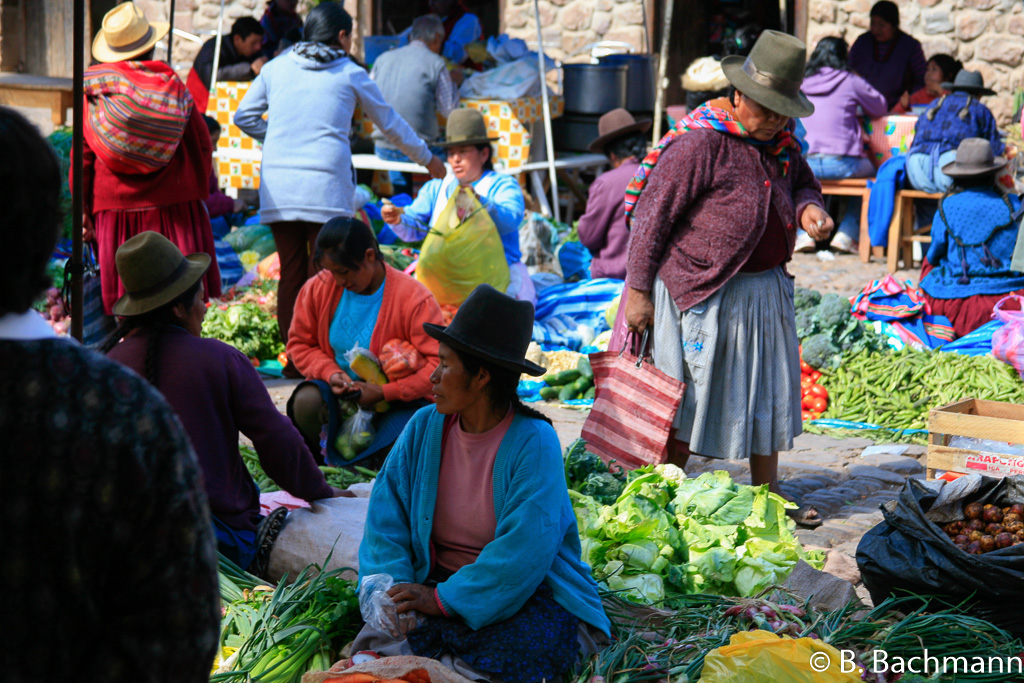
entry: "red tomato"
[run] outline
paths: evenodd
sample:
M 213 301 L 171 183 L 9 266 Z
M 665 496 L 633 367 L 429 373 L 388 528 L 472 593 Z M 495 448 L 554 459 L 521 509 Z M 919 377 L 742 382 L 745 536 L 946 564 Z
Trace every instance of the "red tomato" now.
M 255 357 L 251 357 L 250 360 L 254 367 L 259 367 L 260 365 L 260 361 L 259 359 Z
M 277 359 L 282 366 L 283 367 L 288 365 L 288 358 L 286 352 L 282 352 L 278 354 Z
M 816 383 L 821 379 L 822 373 L 816 370 L 813 370 L 810 375 L 813 382 Z
M 810 384 L 810 391 L 814 396 L 823 398 L 827 400 L 828 398 L 828 392 L 824 387 L 819 384 Z
M 801 407 L 805 410 L 809 410 L 813 409 L 813 402 L 816 398 L 811 395 L 807 394 L 803 396 L 801 403 Z
M 802 374 L 809 375 L 815 372 L 814 368 L 809 365 L 805 361 L 801 360 L 800 365 Z
M 813 381 L 811 380 L 809 376 L 804 375 L 801 379 L 801 389 L 805 389 L 813 385 Z
M 820 397 L 812 397 L 811 405 L 811 409 L 816 412 L 820 413 L 824 412 L 827 408 L 827 399 Z
M 810 411 L 806 410 L 802 411 L 802 421 L 808 421 L 812 419 L 813 419 L 812 414 Z

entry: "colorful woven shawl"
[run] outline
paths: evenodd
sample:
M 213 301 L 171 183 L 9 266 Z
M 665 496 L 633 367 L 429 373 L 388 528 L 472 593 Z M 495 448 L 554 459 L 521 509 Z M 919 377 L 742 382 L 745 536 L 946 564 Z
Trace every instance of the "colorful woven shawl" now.
M 170 162 L 181 140 L 193 106 L 193 100 L 185 85 L 165 63 L 152 61 L 129 61 L 92 66 L 84 74 L 84 92 L 89 105 L 85 133 L 89 146 L 110 169 L 118 173 L 143 174 L 160 170 Z
M 739 137 L 754 145 L 767 147 L 770 154 L 778 157 L 785 175 L 789 166 L 789 148 L 799 148 L 799 144 L 788 128 L 769 141 L 761 141 L 751 137 L 739 121 L 734 118 L 732 109 L 714 106 L 709 102 L 702 105 L 681 119 L 673 130 L 669 131 L 647 155 L 638 168 L 626 191 L 625 200 L 625 213 L 627 225 L 631 222 L 632 215 L 640 195 L 645 187 L 651 172 L 665 148 L 681 135 L 689 131 L 699 129 L 710 129 Z

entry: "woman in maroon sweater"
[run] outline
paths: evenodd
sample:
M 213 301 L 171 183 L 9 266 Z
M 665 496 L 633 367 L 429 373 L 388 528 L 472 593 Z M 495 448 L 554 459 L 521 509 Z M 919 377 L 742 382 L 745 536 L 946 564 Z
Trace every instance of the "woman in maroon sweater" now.
M 128 293 L 114 304 L 114 311 L 123 321 L 100 350 L 145 378 L 163 394 L 180 419 L 195 449 L 209 502 L 219 550 L 240 566 L 260 575 L 265 571 L 273 541 L 283 522 L 283 507 L 264 517 L 260 514 L 259 491 L 239 454 L 239 431 L 252 441 L 264 470 L 280 487 L 299 499 L 311 501 L 342 494 L 328 485 L 295 426 L 278 411 L 248 358 L 232 347 L 217 340 L 199 338 L 205 312 L 202 279 L 212 260 L 205 254 L 192 254 L 187 258 L 163 236 L 150 231 L 128 240 L 117 252 L 117 267 Z
M 817 240 L 830 234 L 834 224 L 822 208 L 820 188 L 789 131 L 790 118 L 812 114 L 814 108 L 800 90 L 807 48 L 797 38 L 768 30 L 757 41 L 749 57 L 727 57 L 721 64 L 733 87 L 729 99 L 712 100 L 685 117 L 643 162 L 627 192 L 627 217 L 633 200 L 632 233 L 628 252 L 626 322 L 633 333 L 653 329 L 655 365 L 688 385 L 675 422 L 674 461 L 683 463 L 690 452 L 721 458 L 749 458 L 752 482 L 778 493 L 778 451 L 788 449 L 801 429 L 798 344 L 793 303 L 793 283 L 784 266 L 793 253 L 797 224 Z M 799 521 L 821 524 L 812 509 L 800 510 Z
M 97 243 L 104 308 L 109 316 L 115 301 L 125 293 L 115 270 L 115 252 L 126 240 L 144 231 L 156 231 L 167 237 L 185 253 L 205 252 L 213 259 L 204 279 L 206 295 L 218 298 L 222 289 L 209 217 L 204 202 L 208 196 L 213 151 L 207 128 L 186 87 L 168 65 L 152 60 L 153 45 L 169 31 L 167 23 L 150 23 L 130 1 L 108 12 L 93 46 L 93 57 L 100 63 L 85 70 L 85 128 L 83 152 L 83 195 L 85 207 L 85 240 Z

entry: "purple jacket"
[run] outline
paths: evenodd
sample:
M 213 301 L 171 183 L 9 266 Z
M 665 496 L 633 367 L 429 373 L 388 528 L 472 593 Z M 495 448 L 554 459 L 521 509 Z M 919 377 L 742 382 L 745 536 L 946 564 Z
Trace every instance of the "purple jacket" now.
M 826 67 L 804 79 L 801 89 L 814 105 L 816 111 L 809 117 L 801 119 L 806 130 L 807 153 L 861 157 L 866 156 L 861 133 L 861 122 L 858 116 L 858 107 L 869 119 L 885 115 L 888 110 L 885 98 L 861 77 L 849 72 Z
M 875 55 L 876 41 L 869 31 L 857 38 L 849 52 L 848 65 L 886 98 L 887 107 L 891 109 L 898 101 L 903 92 L 915 92 L 924 85 L 924 77 L 927 65 L 920 41 L 902 32 L 898 33 L 890 54 L 885 61 L 876 61 Z
M 618 168 L 607 171 L 594 180 L 590 189 L 585 213 L 580 217 L 577 228 L 580 242 L 593 253 L 591 272 L 593 278 L 606 278 L 625 279 L 629 231 L 626 227 L 624 201 L 626 189 L 640 163 L 632 159 L 624 162 Z
M 823 205 L 820 185 L 798 150 L 790 150 L 790 168 L 784 177 L 778 159 L 760 147 L 728 134 L 702 128 L 682 134 L 664 149 L 636 205 L 628 254 L 626 285 L 640 291 L 650 291 L 657 276 L 661 278 L 681 312 L 707 299 L 740 270 L 754 250 L 767 226 L 770 201 L 787 228 L 786 237 L 790 255 L 795 243 L 797 220 L 808 204 Z
M 331 496 L 332 492 L 295 426 L 278 411 L 250 361 L 236 349 L 218 340 L 196 338 L 180 327 L 168 327 L 162 333 L 159 350 L 158 388 L 178 415 L 191 441 L 199 462 L 212 515 L 233 529 L 255 531 L 259 520 L 259 492 L 240 455 L 238 445 L 240 431 L 252 440 L 266 474 L 282 488 L 296 497 L 311 501 Z M 107 355 L 144 377 L 148 335 L 136 335 L 127 338 Z

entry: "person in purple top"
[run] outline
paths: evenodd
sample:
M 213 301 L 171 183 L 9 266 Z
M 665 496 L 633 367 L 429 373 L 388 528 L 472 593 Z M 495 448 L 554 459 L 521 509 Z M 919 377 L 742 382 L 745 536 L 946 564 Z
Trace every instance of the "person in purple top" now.
M 873 118 L 885 115 L 888 110 L 884 96 L 862 78 L 850 71 L 847 62 L 847 45 L 841 38 L 827 37 L 820 40 L 807 64 L 802 89 L 815 108 L 814 113 L 802 120 L 806 131 L 807 161 L 818 180 L 874 176 L 875 170 L 864 149 L 861 117 Z M 861 202 L 860 197 L 851 197 L 832 244 L 838 250 L 856 253 L 858 248 Z M 796 251 L 814 250 L 815 242 L 801 230 L 797 234 Z
M 611 169 L 596 178 L 590 188 L 586 210 L 579 220 L 578 231 L 580 241 L 592 253 L 591 273 L 594 278 L 625 279 L 629 233 L 626 223 L 623 198 L 627 187 L 647 151 L 647 138 L 645 134 L 653 124 L 650 120 L 638 121 L 625 109 L 619 108 L 603 114 L 598 123 L 599 136 L 589 146 L 590 151 L 608 156 Z
M 912 93 L 923 87 L 927 63 L 920 42 L 899 29 L 899 9 L 892 1 L 882 0 L 874 4 L 870 12 L 870 30 L 855 41 L 849 53 L 849 63 L 852 69 L 866 80 L 886 98 L 887 107 L 891 108 L 898 103 L 903 93 Z
M 212 260 L 205 254 L 182 255 L 176 246 L 157 232 L 147 231 L 125 242 L 116 252 L 116 266 L 127 292 L 112 308 L 122 322 L 99 350 L 140 375 L 161 392 L 178 415 L 196 452 L 209 502 L 218 550 L 241 567 L 259 575 L 264 574 L 272 545 L 283 522 L 282 507 L 265 517 L 260 514 L 259 490 L 245 466 L 238 448 L 239 431 L 251 439 L 264 470 L 284 491 L 307 501 L 348 494 L 328 485 L 303 439 L 290 420 L 278 411 L 248 357 L 220 340 L 200 338 L 204 312 L 202 278 Z

